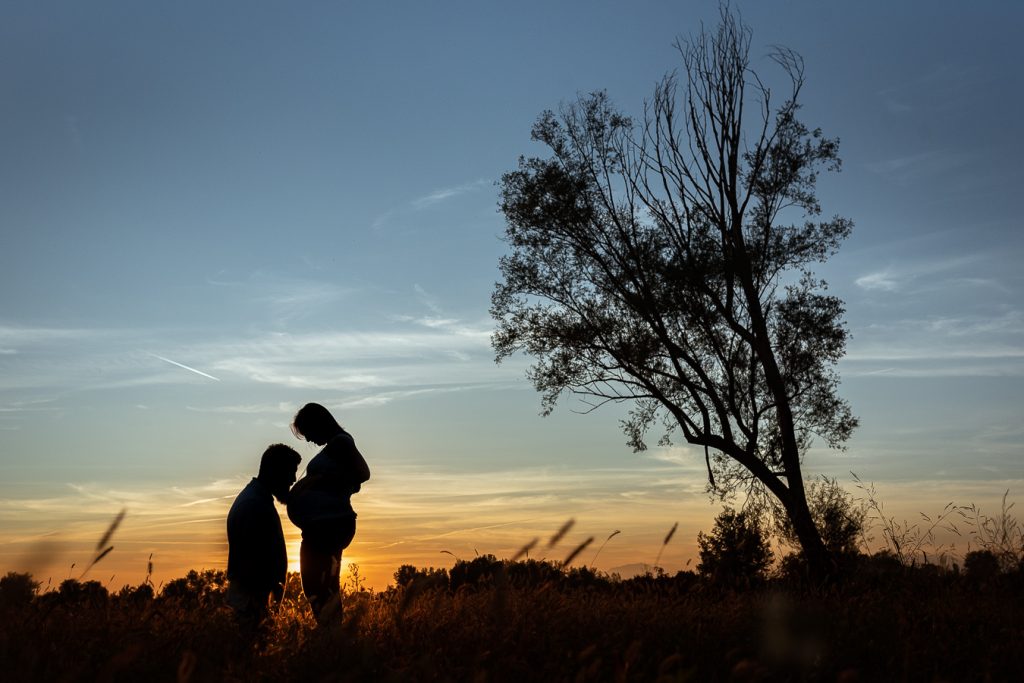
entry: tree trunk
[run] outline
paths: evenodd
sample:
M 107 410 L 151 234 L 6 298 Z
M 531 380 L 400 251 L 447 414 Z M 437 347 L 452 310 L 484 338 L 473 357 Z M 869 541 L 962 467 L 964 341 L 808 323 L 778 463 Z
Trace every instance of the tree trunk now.
M 788 515 L 801 546 L 804 558 L 806 560 L 809 578 L 815 583 L 823 583 L 832 578 L 835 570 L 834 559 L 825 546 L 811 516 L 805 497 L 801 496 L 790 496 L 788 501 L 783 501 Z
M 750 258 L 744 239 L 738 212 L 734 209 L 732 227 L 722 234 L 730 237 L 740 282 L 747 303 L 754 340 L 750 347 L 759 359 L 770 392 L 775 400 L 775 409 L 782 442 L 782 462 L 788 486 L 784 492 L 769 487 L 782 502 L 802 547 L 811 580 L 818 582 L 826 581 L 834 572 L 833 560 L 824 543 L 810 513 L 803 484 L 802 471 L 794 418 L 790 402 L 771 341 L 767 323 L 752 273 Z

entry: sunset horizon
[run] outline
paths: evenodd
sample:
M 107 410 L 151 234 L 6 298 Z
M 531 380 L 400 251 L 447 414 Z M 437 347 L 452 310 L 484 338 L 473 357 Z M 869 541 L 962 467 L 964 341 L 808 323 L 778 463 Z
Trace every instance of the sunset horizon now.
M 366 505 L 355 496 L 360 513 L 357 538 L 343 556 L 342 584 L 353 590 L 350 564 L 358 564 L 359 586 L 379 591 L 395 584 L 394 574 L 401 565 L 450 569 L 457 561 L 490 554 L 500 560 L 512 558 L 533 540 L 538 544 L 523 557 L 558 563 L 577 546 L 592 536 L 593 542 L 572 564 L 628 578 L 646 571 L 696 571 L 699 561 L 697 532 L 709 533 L 724 504 L 710 499 L 697 472 L 691 473 L 691 492 L 684 497 L 648 497 L 637 506 L 638 491 L 603 506 L 594 500 L 576 505 L 541 501 L 560 489 L 569 497 L 580 473 L 563 467 L 490 474 L 504 490 L 476 494 L 438 493 L 464 486 L 460 479 L 480 479 L 479 475 L 412 474 L 367 485 Z M 6 536 L 0 572 L 27 572 L 51 591 L 67 579 L 98 581 L 112 591 L 150 581 L 156 588 L 193 570 L 224 571 L 227 560 L 225 518 L 232 501 L 253 475 L 164 491 L 153 488 L 130 495 L 79 486 L 76 502 L 63 511 L 43 516 L 30 500 L 22 505 L 37 512 L 31 529 Z M 973 505 L 986 517 L 995 517 L 1016 501 L 1015 493 L 1024 481 L 1000 480 L 957 485 L 933 481 L 874 485 L 885 512 L 903 526 L 930 527 L 921 513 L 935 520 L 949 504 L 964 508 Z M 953 513 L 948 520 L 961 528 L 958 535 L 940 525 L 917 561 L 961 566 L 968 550 L 979 545 L 966 518 Z M 620 467 L 590 473 L 612 487 L 630 478 L 640 488 L 652 471 Z M 290 572 L 298 572 L 300 531 L 288 522 L 283 505 L 278 504 L 287 543 Z M 447 494 L 449 518 L 434 521 L 423 502 L 403 502 L 401 498 L 430 498 Z M 114 548 L 91 568 L 88 563 L 104 549 L 95 545 L 121 509 L 126 513 L 106 545 Z M 888 550 L 878 518 L 871 520 L 865 553 Z M 835 477 L 858 503 L 867 497 L 849 474 Z M 394 484 L 405 479 L 419 482 L 420 490 L 404 497 Z M 502 516 L 499 506 L 510 498 L 520 498 L 517 515 Z M 550 548 L 548 540 L 571 519 L 570 533 Z M 776 559 L 798 550 L 775 541 Z M 663 549 L 663 539 L 676 522 L 679 528 Z M 661 466 L 656 476 L 673 476 L 677 470 Z M 456 512 L 473 514 L 461 525 Z M 541 492 L 525 481 L 544 481 Z M 411 524 L 417 532 L 399 532 Z M 600 544 L 618 530 L 603 548 Z

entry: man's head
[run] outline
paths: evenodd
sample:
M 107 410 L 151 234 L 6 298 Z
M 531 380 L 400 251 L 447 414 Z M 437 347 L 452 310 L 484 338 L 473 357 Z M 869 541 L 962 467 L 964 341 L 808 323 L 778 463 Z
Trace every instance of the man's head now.
M 300 454 L 290 447 L 283 444 L 275 444 L 268 447 L 263 453 L 257 478 L 269 487 L 273 495 L 282 503 L 286 501 L 288 491 L 296 479 L 297 468 L 301 460 Z

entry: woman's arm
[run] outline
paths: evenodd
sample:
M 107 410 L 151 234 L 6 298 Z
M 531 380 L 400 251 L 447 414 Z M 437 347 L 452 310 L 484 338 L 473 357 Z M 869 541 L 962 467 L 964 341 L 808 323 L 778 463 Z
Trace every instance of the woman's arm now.
M 353 442 L 352 449 L 352 459 L 353 475 L 356 481 L 360 484 L 370 479 L 370 471 L 368 465 L 360 452 Z
M 338 473 L 353 484 L 358 491 L 358 485 L 370 479 L 370 471 L 365 459 L 356 446 L 354 440 L 350 434 L 343 432 L 329 442 L 324 450 L 327 455 L 339 469 Z

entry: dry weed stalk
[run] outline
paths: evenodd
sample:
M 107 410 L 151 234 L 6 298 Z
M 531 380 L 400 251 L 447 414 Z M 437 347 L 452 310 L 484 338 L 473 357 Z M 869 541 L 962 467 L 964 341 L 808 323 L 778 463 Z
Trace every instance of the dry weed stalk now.
M 926 526 L 905 520 L 901 523 L 885 513 L 883 503 L 878 500 L 877 493 L 873 483 L 864 484 L 855 473 L 851 472 L 857 488 L 864 492 L 865 496 L 863 503 L 868 512 L 868 521 L 879 524 L 886 547 L 904 566 L 915 566 L 919 555 L 928 564 L 928 554 L 926 548 L 931 548 L 934 555 L 943 557 L 954 552 L 954 545 L 944 546 L 935 544 L 935 531 L 943 530 L 958 536 L 962 535 L 953 520 L 954 515 L 964 516 L 965 508 L 950 502 L 946 504 L 941 512 L 933 519 L 923 512 L 919 513 Z M 865 533 L 864 544 L 871 540 Z
M 575 518 L 570 518 L 560 528 L 548 541 L 548 548 L 554 547 L 571 529 L 575 523 Z
M 972 504 L 963 508 L 963 514 L 971 528 L 969 534 L 971 538 L 968 545 L 970 551 L 971 541 L 981 550 L 990 552 L 997 557 L 1002 571 L 1010 571 L 1024 561 L 1024 529 L 1011 512 L 1015 504 L 1007 502 L 1009 490 L 1004 491 L 999 515 L 994 517 L 983 514 L 978 506 Z
M 601 545 L 593 557 L 589 566 L 593 568 L 595 563 L 598 556 L 605 546 L 612 538 L 621 533 L 621 530 L 616 529 L 609 535 Z
M 568 567 L 570 563 L 594 541 L 594 537 L 591 536 L 578 546 L 565 558 L 561 564 L 562 568 Z
M 115 548 L 112 544 L 103 549 L 112 537 L 114 533 L 126 515 L 126 509 L 123 508 L 115 517 L 102 536 L 96 546 L 96 550 L 99 551 L 96 556 L 79 576 L 79 582 L 87 574 L 90 569 L 103 559 Z M 72 568 L 76 565 L 72 564 Z
M 655 561 L 653 567 L 659 567 L 660 558 L 665 548 L 670 541 L 674 535 L 678 527 L 678 522 L 675 522 L 671 528 L 668 532 L 660 548 Z

